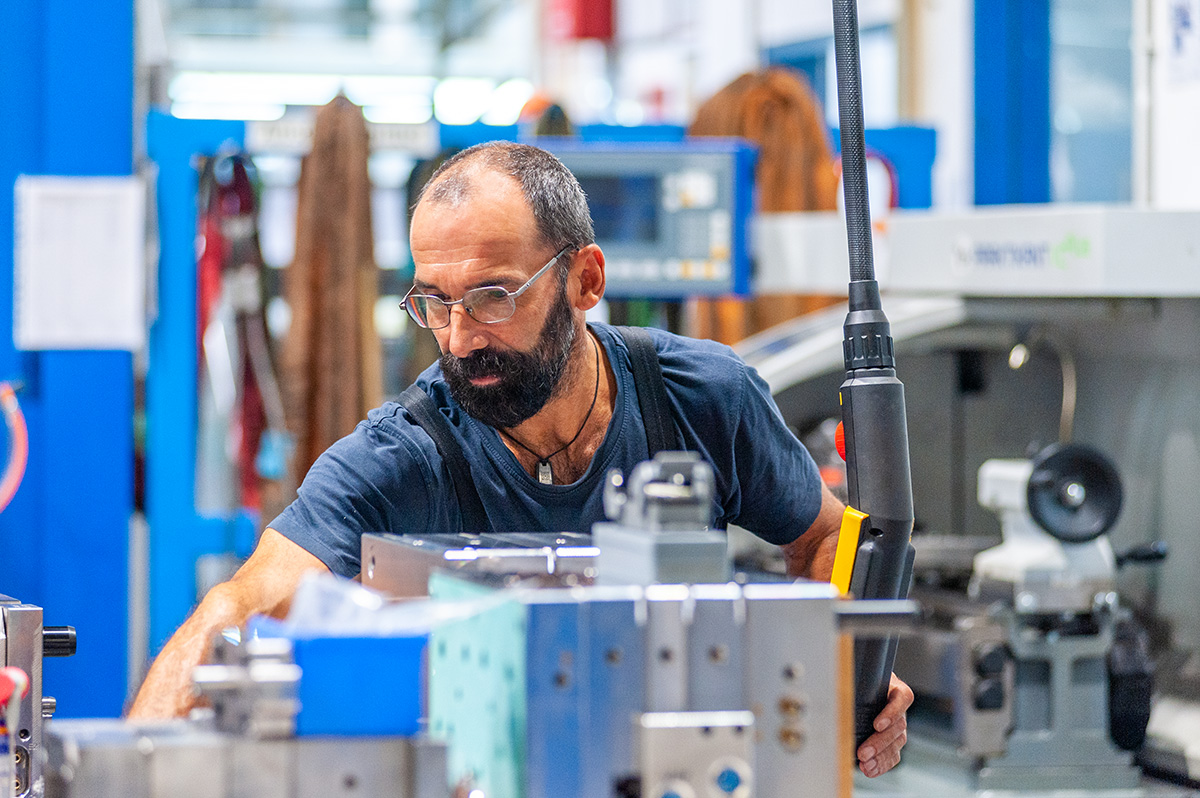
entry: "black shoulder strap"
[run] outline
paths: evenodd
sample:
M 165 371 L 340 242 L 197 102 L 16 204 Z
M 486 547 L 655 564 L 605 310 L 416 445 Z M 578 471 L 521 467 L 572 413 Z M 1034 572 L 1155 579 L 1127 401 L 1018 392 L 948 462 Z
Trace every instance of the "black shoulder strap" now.
M 477 533 L 493 531 L 474 485 L 469 465 L 458 442 L 454 437 L 448 421 L 425 392 L 414 383 L 399 396 L 399 402 L 406 408 L 434 442 L 448 469 L 459 503 L 464 532 Z
M 625 326 L 616 327 L 628 346 L 638 400 L 647 436 L 650 457 L 661 451 L 675 450 L 681 448 L 673 429 L 673 417 L 667 395 L 657 351 L 651 338 L 644 328 Z

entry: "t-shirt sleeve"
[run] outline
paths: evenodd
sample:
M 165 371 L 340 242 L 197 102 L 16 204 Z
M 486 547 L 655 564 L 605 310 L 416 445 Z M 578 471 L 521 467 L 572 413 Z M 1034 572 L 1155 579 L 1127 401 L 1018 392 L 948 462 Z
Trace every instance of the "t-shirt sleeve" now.
M 714 520 L 719 527 L 735 524 L 778 546 L 793 541 L 811 526 L 820 511 L 821 487 L 818 468 L 807 450 L 788 428 L 763 378 L 726 346 L 709 341 L 663 338 L 660 342 L 660 360 L 676 420 L 688 447 L 696 450 L 713 466 L 716 488 Z
M 423 531 L 428 528 L 430 477 L 426 454 L 410 439 L 365 420 L 352 433 L 335 443 L 318 458 L 305 477 L 295 500 L 269 526 L 313 554 L 338 575 L 353 578 L 360 570 L 361 535 L 368 532 L 398 532 Z
M 738 513 L 728 520 L 779 546 L 794 541 L 810 527 L 819 514 L 822 498 L 819 470 L 809 452 L 788 428 L 770 393 L 768 385 L 754 369 L 742 363 L 745 378 L 739 417 L 734 431 L 733 452 L 736 481 L 732 487 L 739 497 Z

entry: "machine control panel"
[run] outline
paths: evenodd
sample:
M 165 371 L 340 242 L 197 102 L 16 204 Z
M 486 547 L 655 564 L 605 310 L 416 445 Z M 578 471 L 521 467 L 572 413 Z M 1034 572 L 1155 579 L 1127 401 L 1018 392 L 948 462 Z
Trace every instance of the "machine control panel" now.
M 690 296 L 744 294 L 750 290 L 750 265 L 748 228 L 751 210 L 755 152 L 745 141 L 707 138 L 676 143 L 581 143 L 567 140 L 541 139 L 537 143 L 553 153 L 574 173 L 588 197 L 597 242 L 606 255 L 607 296 L 617 298 L 681 299 Z

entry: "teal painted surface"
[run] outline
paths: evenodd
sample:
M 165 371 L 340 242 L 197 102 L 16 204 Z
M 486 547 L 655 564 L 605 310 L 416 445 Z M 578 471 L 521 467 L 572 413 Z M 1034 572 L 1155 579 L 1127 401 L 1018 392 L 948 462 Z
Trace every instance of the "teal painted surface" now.
M 514 600 L 491 608 L 471 618 L 445 625 L 432 633 L 429 646 L 429 734 L 448 743 L 450 774 L 453 782 L 463 774 L 474 774 L 473 786 L 491 798 L 523 798 L 526 725 L 526 607 Z M 440 600 L 477 600 L 493 594 L 492 589 L 436 571 L 430 576 L 430 595 Z

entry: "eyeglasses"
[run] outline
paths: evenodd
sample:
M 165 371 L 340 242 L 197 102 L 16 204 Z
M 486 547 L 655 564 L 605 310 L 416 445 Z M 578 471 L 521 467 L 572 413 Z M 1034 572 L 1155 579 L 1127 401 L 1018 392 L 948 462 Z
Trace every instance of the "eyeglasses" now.
M 471 289 L 458 300 L 447 301 L 433 295 L 414 293 L 416 286 L 405 297 L 401 304 L 419 326 L 431 329 L 442 329 L 450 324 L 450 306 L 461 303 L 463 308 L 474 320 L 489 324 L 502 322 L 512 317 L 516 306 L 515 300 L 559 260 L 571 247 L 567 245 L 554 256 L 519 288 L 511 292 L 500 286 L 488 286 Z

